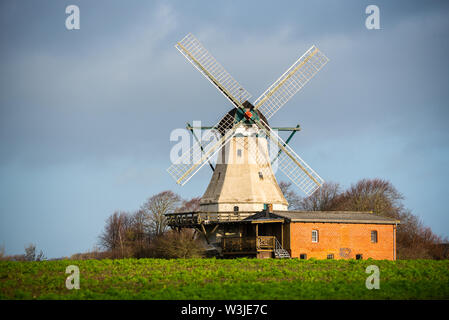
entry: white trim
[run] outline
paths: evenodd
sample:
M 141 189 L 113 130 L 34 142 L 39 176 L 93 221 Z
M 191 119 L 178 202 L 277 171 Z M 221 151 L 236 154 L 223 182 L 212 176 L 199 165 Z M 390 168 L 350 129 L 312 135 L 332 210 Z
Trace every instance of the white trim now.
M 318 243 L 319 241 L 319 230 L 314 229 L 313 231 L 312 229 L 312 243 Z M 314 233 L 315 235 L 315 241 L 314 238 Z

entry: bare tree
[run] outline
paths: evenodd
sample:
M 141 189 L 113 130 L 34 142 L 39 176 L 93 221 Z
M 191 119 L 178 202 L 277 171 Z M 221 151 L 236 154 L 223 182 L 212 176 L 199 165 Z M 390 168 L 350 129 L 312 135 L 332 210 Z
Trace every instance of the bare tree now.
M 176 194 L 171 191 L 164 191 L 149 198 L 148 198 L 146 202 L 141 206 L 141 210 L 145 213 L 146 224 L 150 231 L 151 235 L 157 236 L 163 234 L 167 229 L 167 222 L 164 214 L 174 212 L 181 202 L 181 198 Z
M 402 201 L 404 198 L 390 182 L 386 180 L 375 178 L 377 179 L 363 179 L 354 184 L 338 197 L 334 205 L 334 209 L 341 210 L 368 211 L 372 211 L 378 214 L 395 218 L 399 218 L 400 213 L 403 209 Z
M 301 200 L 299 206 L 300 210 L 313 211 L 326 211 L 335 210 L 335 204 L 336 200 L 340 194 L 340 187 L 338 183 L 326 182 L 316 191 L 311 195 Z
M 130 241 L 132 241 L 133 234 L 132 225 L 132 219 L 130 215 L 126 212 L 115 211 L 106 221 L 106 225 L 103 232 L 100 236 L 100 245 L 106 249 L 111 251 L 115 251 L 120 250 L 121 255 L 125 256 Z
M 301 202 L 302 198 L 293 190 L 292 189 L 292 183 L 290 182 L 286 182 L 282 181 L 278 184 L 281 190 L 289 205 L 288 208 L 290 210 L 301 210 Z
M 180 232 L 171 230 L 160 236 L 158 236 L 152 244 L 152 255 L 161 258 L 192 258 L 204 256 L 205 250 L 201 240 L 197 238 L 197 235 L 193 229 L 182 229 Z
M 133 214 L 131 218 L 132 218 L 131 228 L 133 237 L 132 238 L 133 253 L 134 257 L 141 258 L 148 256 L 148 251 L 150 243 L 151 237 L 151 231 L 147 222 L 147 216 L 144 210 L 140 209 Z
M 195 197 L 189 200 L 184 200 L 179 208 L 176 209 L 176 212 L 191 212 L 198 211 L 200 207 L 200 203 L 201 197 Z
M 46 258 L 42 250 L 37 254 L 36 251 L 36 246 L 33 244 L 29 244 L 25 249 L 24 260 L 27 261 L 41 261 L 46 259 Z

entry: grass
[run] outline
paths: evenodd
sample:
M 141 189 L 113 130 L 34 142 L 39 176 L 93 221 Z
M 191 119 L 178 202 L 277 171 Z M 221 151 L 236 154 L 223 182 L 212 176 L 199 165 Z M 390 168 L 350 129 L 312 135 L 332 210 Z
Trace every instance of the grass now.
M 327 260 L 267 259 L 243 259 L 176 259 L 172 260 L 154 259 L 90 260 L 76 261 L 72 260 L 29 262 L 0 261 L 0 299 L 203 299 L 281 299 L 285 300 L 304 299 L 449 299 L 449 261 L 419 260 L 384 261 L 368 260 Z M 80 271 L 80 290 L 68 290 L 65 285 L 68 276 L 65 272 L 68 265 L 77 265 Z M 370 275 L 364 272 L 368 265 L 377 265 L 380 270 L 380 289 L 368 290 L 365 285 L 366 278 Z

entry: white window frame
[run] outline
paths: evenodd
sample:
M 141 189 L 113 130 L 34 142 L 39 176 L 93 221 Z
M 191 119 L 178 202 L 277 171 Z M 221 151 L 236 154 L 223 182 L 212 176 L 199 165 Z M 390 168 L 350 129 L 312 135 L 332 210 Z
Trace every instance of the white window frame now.
M 317 230 L 312 230 L 312 243 L 318 243 L 319 241 L 319 231 Z M 315 234 L 315 238 L 314 236 Z

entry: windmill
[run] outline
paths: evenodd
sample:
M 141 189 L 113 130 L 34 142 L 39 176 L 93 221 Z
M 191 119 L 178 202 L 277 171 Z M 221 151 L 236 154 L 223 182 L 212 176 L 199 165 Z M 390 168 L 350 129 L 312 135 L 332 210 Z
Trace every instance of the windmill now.
M 281 171 L 308 196 L 320 188 L 324 181 L 287 143 L 295 132 L 299 130 L 299 125 L 295 128 L 279 128 L 283 130 L 293 131 L 286 143 L 268 124 L 268 120 L 312 78 L 328 62 L 328 58 L 314 46 L 308 50 L 277 80 L 253 103 L 249 102 L 251 96 L 216 60 L 192 34 L 188 34 L 175 46 L 195 68 L 199 70 L 234 106 L 217 124 L 211 127 L 203 127 L 199 129 L 212 129 L 196 141 L 191 148 L 182 154 L 167 170 L 179 185 L 184 185 L 208 162 L 214 172 L 208 187 L 201 200 L 201 211 L 214 212 L 237 211 L 259 211 L 271 204 L 275 210 L 287 210 L 288 205 L 276 181 L 272 168 L 273 160 Z M 271 159 L 268 150 L 269 143 L 279 148 L 275 159 Z M 211 160 L 214 156 L 219 157 L 216 166 L 212 165 Z M 188 124 L 188 128 L 193 131 L 194 127 Z

